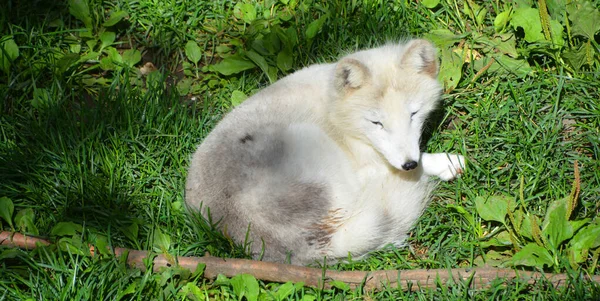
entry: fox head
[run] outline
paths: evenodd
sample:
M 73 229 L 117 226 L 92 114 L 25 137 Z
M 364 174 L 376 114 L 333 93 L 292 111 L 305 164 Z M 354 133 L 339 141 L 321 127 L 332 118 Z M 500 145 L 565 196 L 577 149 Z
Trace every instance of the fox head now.
M 441 86 L 437 80 L 438 64 L 435 49 L 430 42 L 423 40 L 412 40 L 405 44 L 386 45 L 382 47 L 355 53 L 340 60 L 336 65 L 333 83 L 334 96 L 330 113 L 330 121 L 343 135 L 360 140 L 372 146 L 392 166 L 399 170 L 409 171 L 417 167 L 420 157 L 420 139 L 424 122 L 439 100 L 441 92 Z

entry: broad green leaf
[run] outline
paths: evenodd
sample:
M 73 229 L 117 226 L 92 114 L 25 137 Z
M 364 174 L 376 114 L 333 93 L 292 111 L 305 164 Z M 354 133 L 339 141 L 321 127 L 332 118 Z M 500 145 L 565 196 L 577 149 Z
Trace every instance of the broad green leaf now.
M 260 293 L 259 285 L 257 281 L 254 277 L 254 276 L 247 274 L 242 274 L 242 279 L 243 277 L 246 289 L 246 293 L 245 296 L 247 297 L 248 301 L 255 301 L 258 299 L 259 291 Z
M 210 70 L 218 72 L 224 75 L 230 75 L 238 73 L 256 67 L 256 65 L 251 61 L 241 58 L 237 56 L 231 56 L 224 59 L 217 64 L 210 66 Z
M 438 79 L 443 82 L 446 90 L 452 90 L 457 86 L 460 81 L 462 74 L 462 68 L 464 63 L 461 57 L 450 49 L 442 49 L 441 56 L 441 64 Z
M 222 54 L 226 54 L 231 53 L 232 49 L 232 48 L 226 45 L 220 45 L 215 48 L 215 49 L 217 53 Z
M 256 39 L 258 40 L 253 40 L 251 44 L 251 49 L 262 55 L 269 56 L 275 54 L 274 47 L 267 45 L 269 43 L 262 39 Z
M 0 200 L 0 217 L 1 217 L 8 223 L 11 228 L 15 228 L 13 226 L 12 216 L 14 211 L 14 205 L 12 201 L 12 200 L 7 197 L 1 197 Z
M 116 38 L 116 34 L 114 32 L 106 31 L 102 33 L 101 33 L 99 38 L 100 38 L 101 43 L 100 50 L 101 52 L 104 48 L 113 44 Z
M 139 227 L 137 223 L 132 223 L 132 224 L 126 227 L 124 227 L 121 229 L 123 234 L 129 239 L 133 242 L 137 242 L 138 241 L 138 237 Z
M 132 294 L 138 291 L 138 282 L 133 282 L 129 284 L 124 290 L 120 291 L 116 299 L 119 300 L 123 299 L 121 298 L 127 295 Z
M 529 7 L 518 7 L 514 12 L 512 17 L 510 21 L 511 25 L 516 29 L 519 27 L 523 28 L 525 35 L 525 40 L 530 43 L 535 42 L 544 41 L 545 38 L 542 32 L 542 27 L 538 9 L 533 8 Z
M 81 225 L 73 223 L 74 222 L 59 222 L 53 227 L 51 231 L 51 235 L 56 236 L 72 236 L 82 232 L 83 229 Z
M 291 282 L 287 282 L 281 285 L 280 285 L 276 292 L 277 300 L 284 300 L 288 298 L 294 292 L 295 288 L 293 283 Z
M 132 67 L 141 61 L 141 53 L 139 50 L 135 49 L 129 49 L 124 51 L 122 56 L 123 62 L 124 63 L 128 65 L 130 67 Z
M 250 3 L 239 2 L 238 1 L 234 7 L 234 16 L 237 18 L 242 20 L 247 23 L 250 23 L 255 20 L 257 16 L 257 12 L 255 6 Z
M 70 44 L 69 47 L 70 52 L 75 53 L 80 53 L 81 51 L 81 44 Z
M 93 241 L 96 248 L 96 252 L 101 254 L 104 255 L 111 255 L 108 240 L 106 236 L 105 236 L 97 234 L 91 236 L 91 241 Z
M 596 222 L 595 224 L 591 224 L 581 229 L 577 233 L 570 242 L 570 246 L 576 249 L 594 249 L 600 246 L 600 222 Z
M 268 69 L 267 75 L 269 79 L 270 83 L 273 83 L 277 81 L 278 75 L 277 77 L 278 72 L 278 68 L 273 66 L 269 66 Z
M 58 70 L 59 73 L 63 73 L 67 71 L 70 68 L 76 65 L 77 65 L 80 60 L 80 58 L 79 54 L 75 53 L 67 53 L 59 59 L 57 63 L 56 63 Z
M 14 61 L 19 55 L 19 48 L 15 42 L 12 38 L 6 39 L 3 36 L 0 40 L 3 43 L 0 43 L 0 69 L 6 73 L 8 73 L 12 61 Z
M 15 248 L 9 248 L 7 249 L 6 249 L 0 253 L 0 261 L 2 261 L 6 259 L 11 259 L 23 254 L 23 251 L 19 249 Z
M 192 41 L 188 41 L 185 46 L 185 52 L 186 56 L 192 63 L 197 64 L 199 64 L 198 63 L 202 57 L 202 51 L 201 49 L 196 42 Z
M 543 268 L 544 266 L 551 267 L 553 264 L 553 259 L 550 253 L 544 248 L 534 243 L 530 243 L 523 247 L 520 251 L 512 256 L 511 263 L 516 266 L 527 266 Z
M 550 24 L 551 36 L 553 45 L 561 47 L 564 45 L 565 41 L 563 38 L 563 27 L 561 23 L 559 21 L 555 20 L 550 20 Z
M 573 236 L 573 229 L 566 216 L 567 212 L 566 205 L 567 207 L 567 198 L 562 198 L 551 203 L 546 213 L 542 228 L 542 234 L 548 238 L 548 242 L 550 246 L 558 250 L 561 243 Z
M 488 240 L 489 241 L 482 242 L 481 245 L 483 248 L 487 248 L 493 246 L 499 247 L 508 246 L 512 245 L 512 242 L 510 238 L 510 234 L 506 231 L 502 231 L 496 235 Z
M 342 281 L 336 280 L 334 280 L 329 282 L 329 284 L 333 287 L 339 289 L 343 291 L 346 291 L 350 289 L 350 286 L 346 283 Z
M 264 46 L 268 51 L 268 55 L 273 55 L 280 51 L 282 47 L 282 43 L 280 39 L 276 33 L 272 32 L 264 36 Z
M 110 57 L 105 57 L 100 60 L 99 67 L 103 70 L 113 70 L 117 69 L 117 66 Z
M 114 63 L 118 64 L 123 63 L 123 59 L 121 55 L 118 51 L 118 50 L 113 47 L 108 47 L 104 50 L 107 54 L 109 59 Z
M 286 47 L 287 48 L 282 49 L 282 51 L 278 53 L 277 58 L 277 66 L 281 71 L 285 72 L 289 70 L 293 67 L 293 55 L 292 50 Z
M 230 282 L 232 286 L 234 293 L 241 299 L 242 296 L 245 296 L 248 301 L 255 301 L 258 299 L 259 291 L 259 286 L 257 280 L 252 275 L 246 274 L 241 274 L 235 276 L 231 278 Z
M 28 208 L 18 211 L 14 220 L 16 228 L 21 232 L 35 235 L 39 234 L 38 230 L 34 223 L 35 215 L 33 209 Z
M 578 71 L 585 65 L 593 65 L 593 56 L 588 55 L 594 53 L 594 50 L 590 43 L 582 43 L 578 49 L 570 49 L 563 52 L 562 56 L 568 63 L 571 66 L 576 70 L 574 71 Z
M 590 222 L 590 218 L 584 218 L 586 219 L 579 220 L 569 221 L 569 225 L 570 224 L 572 228 L 574 233 L 575 233 L 582 227 Z
M 477 38 L 476 42 L 486 45 L 484 49 L 487 52 L 496 52 L 498 51 L 504 54 L 508 55 L 514 58 L 519 56 L 516 49 L 516 40 L 513 34 L 509 35 L 498 35 L 491 38 L 484 36 Z
M 482 196 L 478 196 L 475 200 L 476 209 L 481 218 L 487 221 L 496 221 L 504 224 L 505 220 L 508 210 L 510 202 L 510 197 L 506 196 L 490 196 L 486 197 Z
M 164 234 L 158 227 L 154 229 L 153 242 L 153 246 L 155 251 L 164 253 L 170 249 L 171 241 L 171 237 L 166 234 Z
M 305 33 L 308 40 L 313 39 L 320 32 L 324 25 L 328 17 L 328 15 L 326 14 L 313 21 L 308 25 Z
M 595 35 L 600 29 L 600 12 L 593 2 L 588 0 L 581 1 L 571 1 L 567 6 L 568 19 L 572 22 L 571 31 L 574 35 L 578 35 L 586 37 L 590 40 L 594 40 Z
M 79 37 L 81 38 L 92 39 L 95 37 L 91 28 L 86 28 L 84 29 L 79 31 Z M 93 41 L 88 40 L 88 42 L 96 42 L 96 40 L 91 40 Z
M 570 262 L 573 263 L 580 263 L 586 261 L 590 250 L 600 247 L 600 223 L 597 223 L 589 225 L 577 232 L 577 233 L 571 240 L 569 244 L 569 248 L 567 250 Z
M 182 65 L 184 71 L 184 75 L 186 75 L 186 78 L 184 79 L 188 79 L 188 77 L 195 77 L 196 73 L 195 67 L 192 62 L 184 61 L 183 60 Z
M 188 77 L 185 78 L 177 82 L 176 87 L 179 94 L 180 95 L 186 95 L 190 93 L 192 87 L 193 81 L 193 79 Z
M 178 295 L 182 295 L 186 297 L 186 301 L 189 297 L 189 299 L 194 300 L 205 300 L 205 292 L 200 289 L 196 284 L 192 282 L 188 282 L 185 286 L 182 287 L 180 293 L 178 293 Z
M 533 235 L 532 220 L 531 222 L 532 216 L 525 214 L 522 221 L 521 226 L 518 230 L 518 234 L 531 240 L 533 239 Z
M 299 43 L 299 39 L 298 34 L 295 28 L 292 26 L 285 30 L 285 35 L 287 38 L 287 42 L 289 42 L 289 47 L 293 47 L 298 45 Z M 283 39 L 279 38 L 283 41 Z
M 545 0 L 547 7 L 549 13 L 552 18 L 553 19 L 558 20 L 562 20 L 565 18 L 566 6 L 566 2 L 568 1 L 560 0 Z
M 94 49 L 97 44 L 98 41 L 96 40 L 88 40 L 85 42 L 87 46 L 90 50 Z
M 232 92 L 231 99 L 231 103 L 233 106 L 237 106 L 241 104 L 248 96 L 244 93 L 242 91 L 236 90 Z
M 277 11 L 277 18 L 279 18 L 281 20 L 286 22 L 291 20 L 294 16 L 293 12 L 289 10 L 281 10 Z
M 199 277 L 203 275 L 206 268 L 206 264 L 202 263 L 198 263 L 192 275 L 193 278 L 195 278 Z
M 504 265 L 504 263 L 512 258 L 512 254 L 506 254 L 498 252 L 493 250 L 488 250 L 484 255 L 479 257 L 475 259 L 475 264 L 479 266 L 485 266 L 483 265 L 499 267 Z
M 47 89 L 41 88 L 34 88 L 33 94 L 33 98 L 31 101 L 32 106 L 37 109 L 40 109 L 45 108 L 49 106 L 51 101 L 51 97 L 49 92 Z
M 529 63 L 525 60 L 519 60 L 511 58 L 505 55 L 498 55 L 494 57 L 498 65 L 502 67 L 502 69 L 512 73 L 522 78 L 529 75 L 533 73 L 533 69 L 530 67 Z M 491 66 L 490 71 L 494 70 Z
M 455 44 L 459 42 L 466 35 L 457 35 L 447 29 L 435 29 L 426 34 L 424 37 L 429 40 L 433 42 L 438 48 L 442 49 L 446 49 L 451 47 Z
M 269 66 L 264 57 L 259 54 L 256 52 L 252 51 L 248 51 L 247 53 L 246 51 L 246 56 L 253 62 L 266 74 L 268 74 L 268 70 Z
M 501 32 L 506 26 L 509 20 L 510 16 L 510 11 L 504 11 L 497 15 L 495 19 L 494 20 L 494 28 L 496 32 Z
M 115 25 L 119 22 L 124 18 L 128 17 L 128 13 L 125 11 L 116 11 L 112 13 L 111 14 L 108 20 L 106 20 L 103 24 L 104 27 L 109 27 Z
M 81 256 L 88 255 L 90 249 L 86 249 L 83 245 L 80 239 L 81 238 L 76 237 L 72 238 L 73 237 L 64 237 L 60 239 L 59 239 L 58 243 L 57 243 L 60 249 L 64 251 L 66 251 L 72 254 L 83 255 Z
M 438 5 L 440 1 L 438 0 L 422 0 L 421 2 L 425 7 L 430 9 L 434 8 Z
M 229 285 L 231 284 L 231 280 L 222 274 L 218 274 L 216 279 L 213 283 L 214 286 Z
M 69 0 L 69 13 L 76 18 L 82 22 L 83 22 L 86 28 L 91 29 L 92 27 L 92 19 L 90 15 L 90 11 L 89 6 L 87 0 Z

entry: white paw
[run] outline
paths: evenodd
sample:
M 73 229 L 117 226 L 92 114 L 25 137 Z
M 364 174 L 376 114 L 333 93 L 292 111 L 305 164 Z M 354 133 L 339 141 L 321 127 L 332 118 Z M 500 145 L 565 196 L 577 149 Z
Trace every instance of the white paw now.
M 465 169 L 465 159 L 462 155 L 448 154 L 446 158 L 446 163 L 444 168 L 440 169 L 437 175 L 441 180 L 445 181 L 449 181 L 455 179 L 463 173 Z

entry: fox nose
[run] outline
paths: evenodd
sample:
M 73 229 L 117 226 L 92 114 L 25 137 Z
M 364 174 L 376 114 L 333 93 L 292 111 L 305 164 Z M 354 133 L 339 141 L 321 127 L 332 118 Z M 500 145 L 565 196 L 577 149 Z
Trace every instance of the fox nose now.
M 411 161 L 404 163 L 402 166 L 403 169 L 406 170 L 406 171 L 415 169 L 418 165 L 418 163 L 414 161 Z

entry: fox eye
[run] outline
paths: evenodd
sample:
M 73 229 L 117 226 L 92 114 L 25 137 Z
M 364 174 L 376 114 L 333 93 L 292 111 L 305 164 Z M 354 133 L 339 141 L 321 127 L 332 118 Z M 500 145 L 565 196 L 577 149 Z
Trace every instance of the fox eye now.
M 418 112 L 419 111 L 414 111 L 416 112 L 411 112 L 410 115 L 411 120 Z
M 370 121 L 371 123 L 380 127 L 381 128 L 383 128 L 383 124 L 381 122 L 377 121 Z

